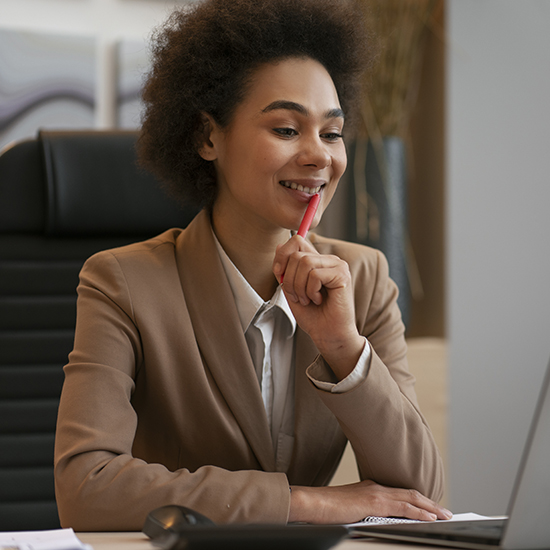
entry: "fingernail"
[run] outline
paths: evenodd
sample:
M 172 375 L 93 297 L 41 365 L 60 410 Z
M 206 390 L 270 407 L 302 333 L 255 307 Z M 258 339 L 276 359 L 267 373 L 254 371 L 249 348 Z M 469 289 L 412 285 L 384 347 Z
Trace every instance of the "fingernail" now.
M 453 516 L 452 512 L 444 508 L 443 510 L 443 514 L 447 519 L 451 519 Z

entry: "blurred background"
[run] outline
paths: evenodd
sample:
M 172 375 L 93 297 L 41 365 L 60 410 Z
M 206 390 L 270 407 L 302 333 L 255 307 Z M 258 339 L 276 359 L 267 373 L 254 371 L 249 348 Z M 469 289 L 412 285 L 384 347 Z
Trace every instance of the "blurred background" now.
M 349 147 L 349 169 L 319 231 L 328 235 L 378 246 L 389 256 L 391 274 L 399 284 L 410 349 L 411 368 L 418 378 L 418 394 L 444 455 L 448 474 L 448 491 L 444 502 L 455 512 L 473 511 L 483 514 L 504 514 L 538 392 L 550 353 L 550 184 L 548 154 L 550 147 L 550 33 L 550 4 L 545 0 L 392 0 L 387 2 L 363 0 L 376 41 L 377 55 L 365 87 L 361 135 Z M 148 65 L 148 40 L 153 30 L 177 6 L 185 6 L 192 1 L 139 0 L 0 0 L 0 149 L 17 139 L 34 136 L 38 128 L 137 128 L 139 124 L 139 90 Z

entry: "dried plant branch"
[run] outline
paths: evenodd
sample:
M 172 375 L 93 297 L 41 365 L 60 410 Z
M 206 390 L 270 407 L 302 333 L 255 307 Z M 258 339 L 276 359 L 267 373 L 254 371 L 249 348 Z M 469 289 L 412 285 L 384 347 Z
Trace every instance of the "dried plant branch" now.
M 411 112 L 416 100 L 420 77 L 424 42 L 426 33 L 431 25 L 431 18 L 439 0 L 361 0 L 370 34 L 376 42 L 377 56 L 367 77 L 365 84 L 365 102 L 369 104 L 363 111 L 364 133 L 369 136 L 378 135 L 404 137 L 408 128 Z
M 371 234 L 372 219 L 377 210 L 370 199 L 363 169 L 368 141 L 372 143 L 388 205 L 397 219 L 404 214 L 396 210 L 400 202 L 394 195 L 395 191 L 388 183 L 388 168 L 383 143 L 384 136 L 397 136 L 408 142 L 410 116 L 416 102 L 421 76 L 421 67 L 426 33 L 434 30 L 434 11 L 442 5 L 442 0 L 359 0 L 364 10 L 369 33 L 376 41 L 377 56 L 367 76 L 361 114 L 363 125 L 362 136 L 355 142 L 355 154 L 354 179 L 355 183 L 357 236 L 362 239 Z M 413 299 L 420 300 L 423 296 L 423 288 L 409 236 L 406 230 L 403 250 L 410 288 Z

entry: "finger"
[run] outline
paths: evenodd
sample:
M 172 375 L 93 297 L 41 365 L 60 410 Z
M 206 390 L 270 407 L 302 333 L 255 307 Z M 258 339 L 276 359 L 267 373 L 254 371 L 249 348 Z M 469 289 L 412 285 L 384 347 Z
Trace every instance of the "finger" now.
M 283 275 L 285 276 L 281 280 L 283 290 L 287 296 L 291 301 L 296 303 L 300 301 L 297 293 L 296 280 L 298 270 L 302 253 L 300 252 L 295 252 L 290 256 L 288 257 L 285 269 Z M 303 302 L 304 299 L 302 295 L 302 302 L 304 306 L 308 304 Z
M 424 521 L 434 521 L 438 519 L 450 519 L 452 516 L 451 512 L 441 507 L 436 503 L 415 490 L 405 490 L 406 500 L 401 502 L 403 507 L 402 516 L 411 519 L 416 519 Z
M 322 287 L 322 283 L 315 274 L 317 269 L 325 263 L 325 258 L 318 255 L 314 256 L 303 254 L 294 254 L 291 261 L 296 261 L 293 281 L 293 290 L 299 301 L 304 306 L 308 305 L 311 301 L 318 304 L 319 303 L 317 294 L 319 293 Z
M 422 508 L 417 507 L 410 503 L 406 502 L 397 502 L 396 501 L 394 511 L 387 515 L 390 517 L 399 517 L 413 520 L 426 521 L 434 521 L 437 519 L 437 515 Z
M 284 275 L 286 278 L 286 271 L 289 259 L 294 253 L 301 251 L 308 252 L 314 254 L 318 254 L 315 248 L 306 240 L 299 236 L 295 235 L 282 245 L 277 246 L 272 269 L 278 281 L 280 282 Z
M 283 283 L 283 274 L 285 273 L 286 267 L 288 261 L 288 257 L 284 254 L 280 254 L 280 251 L 283 245 L 277 245 L 275 256 L 273 261 L 272 270 L 279 283 Z
M 414 490 L 409 491 L 412 496 L 412 504 L 434 515 L 439 519 L 449 519 L 452 517 L 452 513 L 448 510 L 442 507 L 438 504 L 432 500 L 423 495 L 419 492 Z
M 329 256 L 322 256 L 318 254 L 310 254 L 303 252 L 296 252 L 290 257 L 285 274 L 285 282 L 283 286 L 303 305 L 307 305 L 312 301 L 318 305 L 322 302 L 321 288 L 326 284 L 328 288 L 335 288 L 340 285 L 334 282 L 341 278 L 341 261 L 337 257 Z
M 329 292 L 338 289 L 346 287 L 346 280 L 345 273 L 342 273 L 340 265 L 325 267 L 316 267 L 309 271 L 307 282 L 306 293 L 309 299 L 317 305 L 321 304 L 326 294 L 322 292 L 323 288 Z
M 314 304 L 318 306 L 322 304 L 323 299 L 322 288 L 323 290 L 322 275 L 321 270 L 315 269 L 310 272 L 307 280 L 306 293 L 308 297 Z

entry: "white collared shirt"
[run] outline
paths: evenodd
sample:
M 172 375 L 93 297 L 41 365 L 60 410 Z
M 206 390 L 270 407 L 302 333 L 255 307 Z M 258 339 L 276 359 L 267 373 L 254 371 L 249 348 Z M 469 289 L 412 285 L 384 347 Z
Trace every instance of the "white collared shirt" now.
M 271 431 L 276 460 L 277 471 L 287 471 L 294 443 L 294 419 L 295 369 L 294 336 L 296 329 L 296 321 L 280 285 L 270 300 L 266 303 L 251 286 L 230 259 L 214 234 L 214 237 L 221 261 L 233 294 L 241 324 L 259 382 L 263 401 Z M 365 379 L 370 362 L 370 346 L 365 338 L 364 350 L 354 370 L 344 379 L 336 384 L 321 381 L 310 378 L 319 389 L 336 393 L 342 393 L 353 388 Z

